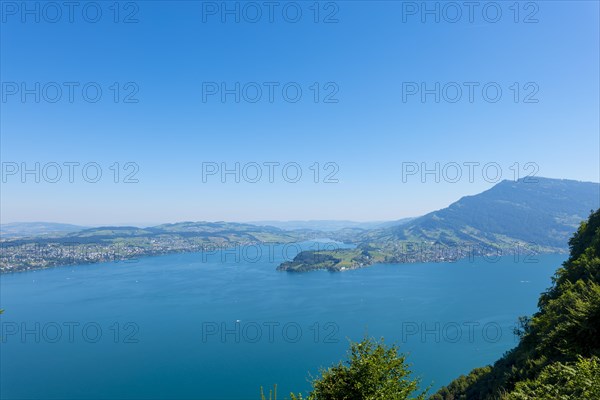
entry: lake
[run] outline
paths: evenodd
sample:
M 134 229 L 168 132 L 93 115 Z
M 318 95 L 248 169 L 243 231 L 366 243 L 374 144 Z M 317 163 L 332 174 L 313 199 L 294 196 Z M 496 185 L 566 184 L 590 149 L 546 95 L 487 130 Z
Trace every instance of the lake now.
M 307 391 L 309 373 L 316 375 L 320 366 L 327 366 L 345 357 L 349 339 L 359 340 L 365 335 L 385 338 L 387 343 L 397 343 L 407 355 L 415 375 L 421 378 L 423 387 L 431 384 L 434 390 L 474 368 L 494 361 L 518 342 L 512 332 L 518 316 L 534 313 L 539 293 L 551 285 L 550 278 L 567 255 L 538 255 L 526 259 L 509 256 L 493 259 L 479 258 L 449 263 L 381 265 L 338 273 L 321 271 L 299 274 L 275 271 L 278 264 L 298 252 L 296 246 L 263 246 L 258 248 L 150 257 L 133 261 L 53 268 L 47 270 L 8 274 L 0 276 L 0 306 L 7 311 L 1 316 L 0 369 L 0 396 L 4 399 L 110 399 L 156 399 L 179 398 L 212 399 L 259 399 L 259 388 L 277 384 L 280 400 L 291 391 Z

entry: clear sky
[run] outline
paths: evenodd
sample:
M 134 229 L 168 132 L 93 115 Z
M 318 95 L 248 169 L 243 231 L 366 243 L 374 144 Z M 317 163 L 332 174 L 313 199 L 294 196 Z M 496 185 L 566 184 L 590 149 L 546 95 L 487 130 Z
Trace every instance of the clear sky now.
M 533 173 L 547 177 L 599 182 L 599 9 L 597 1 L 496 2 L 480 2 L 471 10 L 461 2 L 429 2 L 425 11 L 421 2 L 261 2 L 219 2 L 179 1 L 97 2 L 81 2 L 71 10 L 62 3 L 1 2 L 0 48 L 2 189 L 0 194 L 2 222 L 49 221 L 88 224 L 156 223 L 189 220 L 224 220 L 233 221 L 322 219 L 389 220 L 418 215 L 444 207 L 463 196 L 480 192 L 494 185 L 499 165 L 502 180 Z M 439 162 L 439 183 L 434 173 L 421 176 L 422 167 L 433 170 Z M 239 162 L 239 183 L 234 173 L 221 175 L 223 167 L 233 171 Z M 457 165 L 461 167 L 462 177 L 456 178 Z M 257 164 L 263 174 L 257 180 Z

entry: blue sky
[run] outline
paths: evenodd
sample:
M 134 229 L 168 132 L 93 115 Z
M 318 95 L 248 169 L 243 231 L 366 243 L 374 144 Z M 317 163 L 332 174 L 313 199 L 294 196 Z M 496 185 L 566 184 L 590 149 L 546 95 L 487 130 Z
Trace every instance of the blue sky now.
M 23 14 L 22 2 L 2 2 L 0 34 L 2 193 L 1 221 L 51 221 L 87 224 L 155 223 L 188 220 L 227 220 L 232 221 L 322 219 L 389 220 L 418 215 L 446 206 L 460 197 L 480 192 L 495 184 L 495 167 L 501 167 L 501 179 L 512 179 L 530 172 L 547 177 L 599 182 L 599 2 L 519 2 L 518 16 L 512 2 L 481 2 L 471 16 L 463 5 L 460 18 L 444 3 L 428 2 L 428 8 L 440 7 L 439 23 L 433 14 L 422 14 L 422 2 L 320 2 L 316 16 L 314 2 L 278 2 L 271 23 L 264 3 L 227 3 L 232 10 L 239 6 L 239 23 L 235 14 L 222 14 L 222 2 L 120 2 L 117 16 L 112 2 L 81 2 L 69 21 L 69 10 L 63 7 L 59 14 L 45 3 L 28 2 L 31 12 Z M 203 163 L 231 169 L 240 164 L 240 183 L 231 175 L 203 175 Z M 433 169 L 440 163 L 439 183 L 433 174 L 402 176 L 407 163 Z M 432 95 L 409 94 L 408 89 L 435 88 L 439 82 L 439 101 Z M 303 172 L 298 182 L 281 172 L 285 164 Z M 231 93 L 221 98 L 221 84 L 230 90 L 240 83 L 239 103 Z M 39 183 L 34 174 L 21 175 L 23 167 L 33 169 L 40 163 Z M 276 163 L 271 183 L 264 163 Z M 262 178 L 252 183 L 256 164 L 261 165 Z M 464 163 L 476 162 L 472 181 Z M 456 163 L 462 168 L 462 179 L 453 180 Z M 67 178 L 69 162 L 74 163 L 73 183 Z M 252 22 L 255 4 L 262 10 L 257 22 Z M 97 87 L 103 91 L 100 100 L 92 102 Z M 292 101 L 297 87 L 303 92 L 297 103 Z M 102 170 L 102 177 L 93 184 L 94 171 Z M 473 102 L 469 101 L 468 85 L 474 88 Z M 74 87 L 72 103 L 68 98 L 68 86 Z M 503 94 L 493 103 L 497 86 Z M 54 181 L 57 163 L 62 177 Z M 22 96 L 23 83 L 32 93 Z M 81 166 L 91 166 L 85 178 Z M 492 167 L 484 177 L 483 165 Z M 298 9 L 303 14 L 292 23 Z M 274 88 L 271 102 L 267 88 Z

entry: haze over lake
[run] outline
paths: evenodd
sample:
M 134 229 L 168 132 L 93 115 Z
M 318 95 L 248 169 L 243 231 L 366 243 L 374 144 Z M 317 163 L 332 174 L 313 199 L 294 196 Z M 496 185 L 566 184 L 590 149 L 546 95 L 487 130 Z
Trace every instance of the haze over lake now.
M 257 399 L 260 387 L 277 384 L 281 399 L 291 391 L 308 391 L 307 370 L 316 375 L 318 365 L 327 366 L 343 357 L 348 346 L 347 338 L 358 340 L 366 333 L 399 344 L 401 351 L 409 353 L 414 372 L 423 379 L 423 387 L 432 384 L 434 390 L 476 367 L 491 363 L 518 343 L 512 332 L 518 317 L 535 312 L 539 293 L 551 285 L 551 276 L 567 255 L 535 255 L 526 260 L 508 255 L 496 260 L 480 258 L 449 263 L 382 265 L 338 273 L 319 271 L 299 274 L 275 271 L 280 262 L 295 255 L 294 246 L 262 247 L 264 256 L 252 263 L 255 256 L 234 251 L 208 255 L 200 253 L 167 255 L 125 262 L 63 267 L 46 270 L 2 275 L 0 283 L 2 308 L 1 375 L 0 395 L 4 398 L 151 398 Z

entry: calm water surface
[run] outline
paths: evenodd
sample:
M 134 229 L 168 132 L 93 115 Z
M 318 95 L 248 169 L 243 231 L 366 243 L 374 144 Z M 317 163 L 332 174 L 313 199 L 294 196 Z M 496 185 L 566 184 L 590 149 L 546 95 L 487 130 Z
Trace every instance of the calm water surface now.
M 534 313 L 539 293 L 550 285 L 550 278 L 566 255 L 539 255 L 526 262 L 506 256 L 494 262 L 484 259 L 402 265 L 381 265 L 342 273 L 316 272 L 297 274 L 274 271 L 281 259 L 294 256 L 295 247 L 263 248 L 262 257 L 236 250 L 214 254 L 181 254 L 141 259 L 133 263 L 108 263 L 2 275 L 0 279 L 0 305 L 7 310 L 0 318 L 2 326 L 0 349 L 0 394 L 3 399 L 110 398 L 164 399 L 169 398 L 226 399 L 258 399 L 259 388 L 277 383 L 280 395 L 308 390 L 307 375 L 344 357 L 349 339 L 358 340 L 366 333 L 399 344 L 425 386 L 431 384 L 435 389 L 473 368 L 490 363 L 517 344 L 512 332 L 517 316 Z

